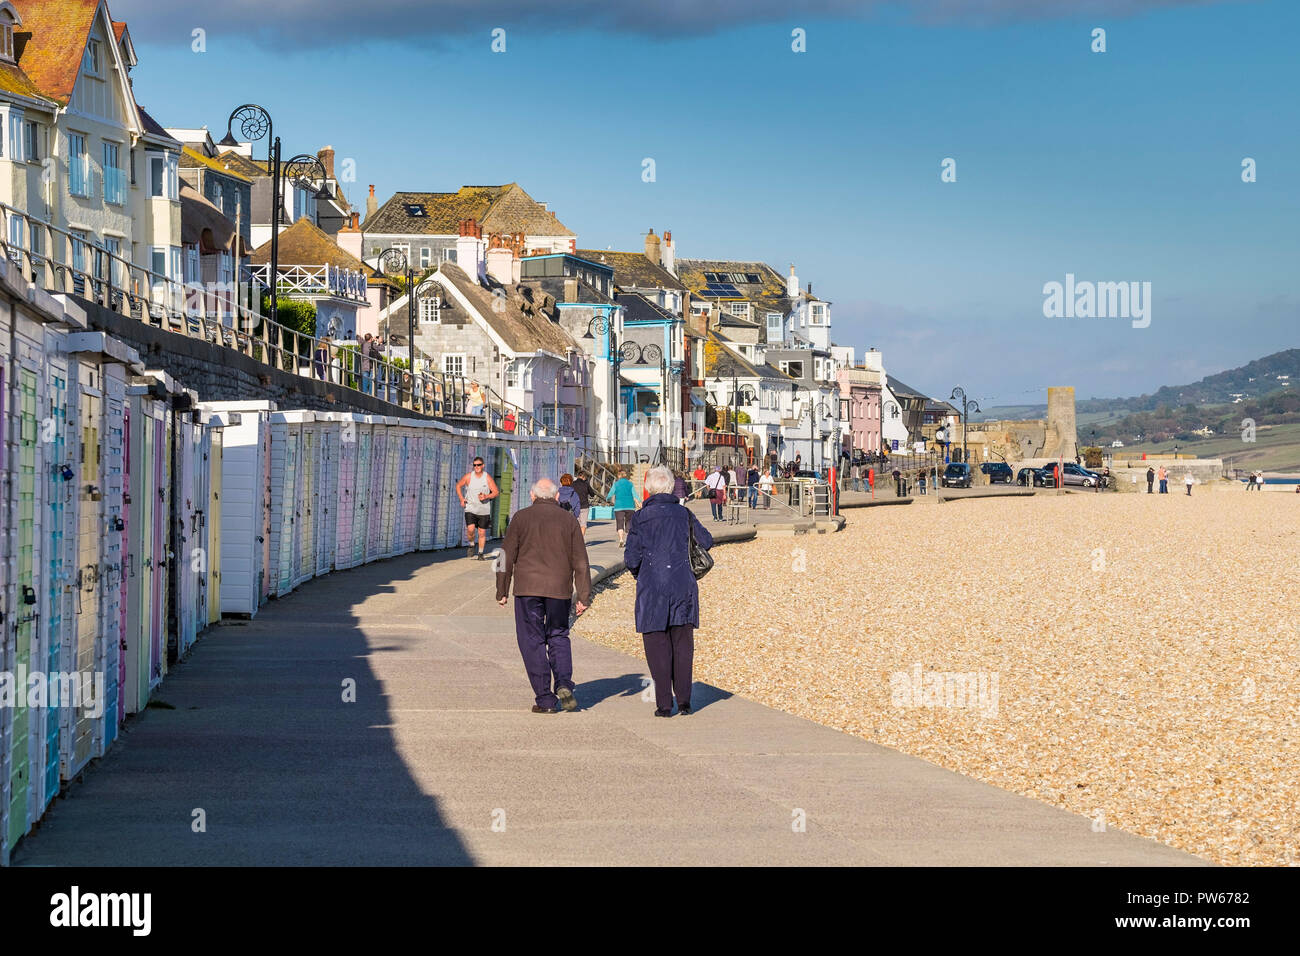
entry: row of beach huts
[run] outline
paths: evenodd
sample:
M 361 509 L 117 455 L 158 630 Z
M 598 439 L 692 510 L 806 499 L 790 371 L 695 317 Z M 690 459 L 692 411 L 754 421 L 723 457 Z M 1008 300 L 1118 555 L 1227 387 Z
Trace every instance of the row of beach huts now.
M 279 410 L 269 401 L 207 403 L 164 372 L 148 369 L 126 344 L 88 328 L 75 301 L 15 285 L 0 264 L 0 625 L 0 862 L 7 862 L 14 846 L 36 824 L 66 785 L 112 746 L 127 718 L 144 709 L 173 664 L 186 656 L 205 628 L 225 615 L 253 616 L 261 605 L 316 576 L 412 551 L 458 546 L 464 534 L 453 485 L 479 454 L 501 487 L 492 533 L 503 534 L 509 514 L 528 503 L 528 487 L 541 476 L 555 477 L 572 462 L 572 445 L 560 438 L 514 436 L 460 429 L 438 422 L 349 413 Z

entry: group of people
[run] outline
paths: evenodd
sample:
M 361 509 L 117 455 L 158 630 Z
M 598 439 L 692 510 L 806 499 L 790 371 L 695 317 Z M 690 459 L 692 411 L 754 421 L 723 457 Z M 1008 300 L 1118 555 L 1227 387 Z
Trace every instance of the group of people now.
M 535 698 L 532 713 L 547 714 L 577 710 L 569 625 L 571 608 L 580 616 L 591 603 L 590 567 L 586 549 L 586 513 L 592 493 L 587 475 L 579 470 L 576 477 L 565 473 L 558 484 L 546 477 L 530 488 L 530 505 L 513 514 L 496 564 L 496 599 L 504 608 L 513 590 L 517 642 Z M 687 489 L 684 477 L 663 465 L 648 471 L 639 508 L 628 470 L 624 470 L 611 489 L 618 533 L 626 567 L 636 581 L 635 627 L 642 636 L 655 694 L 655 717 L 673 717 L 674 697 L 678 715 L 690 715 L 695 627 L 699 626 L 698 586 L 691 568 L 690 543 L 707 550 L 714 544 L 711 534 L 685 506 Z M 472 471 L 455 486 L 466 511 L 467 538 L 477 529 L 481 556 L 485 532 L 477 517 L 499 493 L 490 475 L 484 475 L 482 458 L 475 458 Z
M 1168 494 L 1168 488 L 1169 472 L 1162 463 L 1158 468 L 1149 465 L 1146 475 L 1148 495 L 1153 493 L 1153 486 L 1158 480 L 1160 494 Z M 1183 479 L 1186 489 L 1186 495 L 1190 496 L 1192 492 L 1192 487 L 1195 483 L 1195 478 L 1191 471 L 1187 471 Z
M 1264 481 L 1264 473 L 1261 469 L 1250 474 L 1247 482 L 1246 489 L 1248 491 L 1253 489 L 1259 491 L 1263 491 Z

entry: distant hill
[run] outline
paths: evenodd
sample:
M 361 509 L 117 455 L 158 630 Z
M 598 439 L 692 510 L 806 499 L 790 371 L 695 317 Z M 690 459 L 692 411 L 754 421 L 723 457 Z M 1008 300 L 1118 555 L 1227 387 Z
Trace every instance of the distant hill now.
M 1155 393 L 1126 398 L 1082 400 L 1075 402 L 1081 425 L 1086 419 L 1115 417 L 1145 411 L 1154 411 L 1163 406 L 1175 408 L 1191 405 L 1219 405 L 1255 399 L 1288 387 L 1300 391 L 1300 349 L 1288 349 L 1257 359 L 1241 367 L 1214 374 L 1188 385 L 1160 387 Z M 1046 404 L 1027 406 L 1000 406 L 987 409 L 981 419 L 1042 418 L 1046 413 Z

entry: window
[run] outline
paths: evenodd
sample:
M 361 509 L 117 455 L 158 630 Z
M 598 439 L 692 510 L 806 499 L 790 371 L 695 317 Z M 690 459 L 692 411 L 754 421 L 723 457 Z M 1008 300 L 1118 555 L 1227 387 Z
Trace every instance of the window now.
M 120 167 L 120 148 L 118 144 L 105 141 L 103 147 L 104 197 L 106 203 L 124 204 L 126 196 L 126 179 L 124 171 Z
M 520 388 L 520 371 L 518 362 L 512 362 L 506 367 L 505 378 L 505 386 L 508 388 Z
M 180 280 L 183 274 L 183 251 L 181 247 L 173 245 L 170 249 L 170 267 L 169 278 Z
M 155 198 L 178 199 L 178 183 L 177 158 L 169 154 L 151 154 L 149 158 L 150 184 L 150 195 Z
M 293 200 L 292 217 L 294 221 L 308 216 L 308 195 L 307 190 L 296 186 L 293 189 Z
M 100 77 L 102 64 L 102 47 L 100 41 L 92 38 L 87 45 L 83 55 L 83 69 L 87 74 Z
M 464 354 L 444 354 L 443 359 L 443 372 L 447 374 L 460 376 L 464 374 L 465 369 Z
M 24 247 L 24 231 L 25 221 L 17 216 L 10 216 L 9 221 L 9 244 L 15 248 L 20 249 Z
M 219 209 L 224 210 L 224 184 L 218 179 L 212 178 L 212 193 L 211 202 Z
M 109 272 L 108 278 L 113 285 L 119 287 L 123 285 L 124 271 L 123 264 L 116 258 L 109 257 L 107 265 Z M 104 250 L 117 258 L 121 256 L 121 237 L 104 236 Z
M 420 249 L 420 264 L 421 268 L 428 268 L 431 263 L 431 255 L 432 251 L 430 247 L 425 246 Z
M 14 60 L 13 37 L 13 26 L 11 22 L 0 25 L 0 58 L 12 61 Z
M 69 133 L 68 139 L 69 147 L 68 153 L 69 173 L 69 192 L 73 195 L 87 197 L 91 196 L 91 188 L 89 162 L 89 157 L 86 151 L 86 139 L 83 134 L 75 133 Z
M 165 277 L 167 266 L 167 252 L 165 248 L 161 247 L 151 247 L 151 271 L 158 277 Z
M 44 137 L 44 127 L 33 120 L 28 120 L 23 123 L 23 154 L 28 162 L 39 162 L 46 152 Z
M 812 305 L 811 314 L 811 325 L 820 325 L 824 324 L 824 304 L 817 303 Z
M 29 251 L 33 256 L 40 256 L 44 254 L 44 233 L 42 227 L 38 226 L 29 232 L 29 240 L 30 244 Z
M 441 311 L 448 308 L 449 304 L 438 292 L 419 299 L 419 307 L 420 321 L 426 323 L 435 323 L 441 321 Z
M 71 230 L 72 240 L 72 266 L 75 271 L 82 272 L 86 271 L 87 249 L 89 241 L 89 233 L 83 230 Z
M 744 317 L 748 317 L 749 305 L 745 302 L 733 302 L 729 304 L 729 311 L 733 316 Z
M 768 312 L 766 317 L 767 327 L 767 333 L 769 342 L 774 341 L 780 341 L 783 336 L 783 325 L 781 313 Z
M 795 361 L 782 361 L 778 364 L 782 372 L 795 379 L 803 379 L 803 360 L 797 360 Z
M 8 134 L 8 156 L 15 162 L 23 161 L 26 157 L 24 150 L 23 133 L 23 114 L 18 111 L 11 111 L 9 115 Z
M 457 250 L 453 247 L 443 248 L 442 252 L 443 260 L 448 262 L 455 263 L 457 262 Z
M 198 245 L 193 244 L 185 246 L 184 280 L 186 284 L 201 283 L 200 258 Z

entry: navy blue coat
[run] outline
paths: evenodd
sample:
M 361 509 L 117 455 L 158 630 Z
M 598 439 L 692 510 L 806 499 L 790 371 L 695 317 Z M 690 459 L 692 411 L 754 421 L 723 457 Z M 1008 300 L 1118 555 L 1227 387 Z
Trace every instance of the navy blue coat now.
M 699 626 L 699 604 L 698 585 L 690 568 L 688 556 L 688 521 L 693 525 L 696 543 L 708 550 L 713 544 L 712 534 L 672 494 L 653 494 L 630 519 L 625 550 L 625 563 L 637 582 L 635 625 L 639 633 L 660 632 L 677 625 Z

